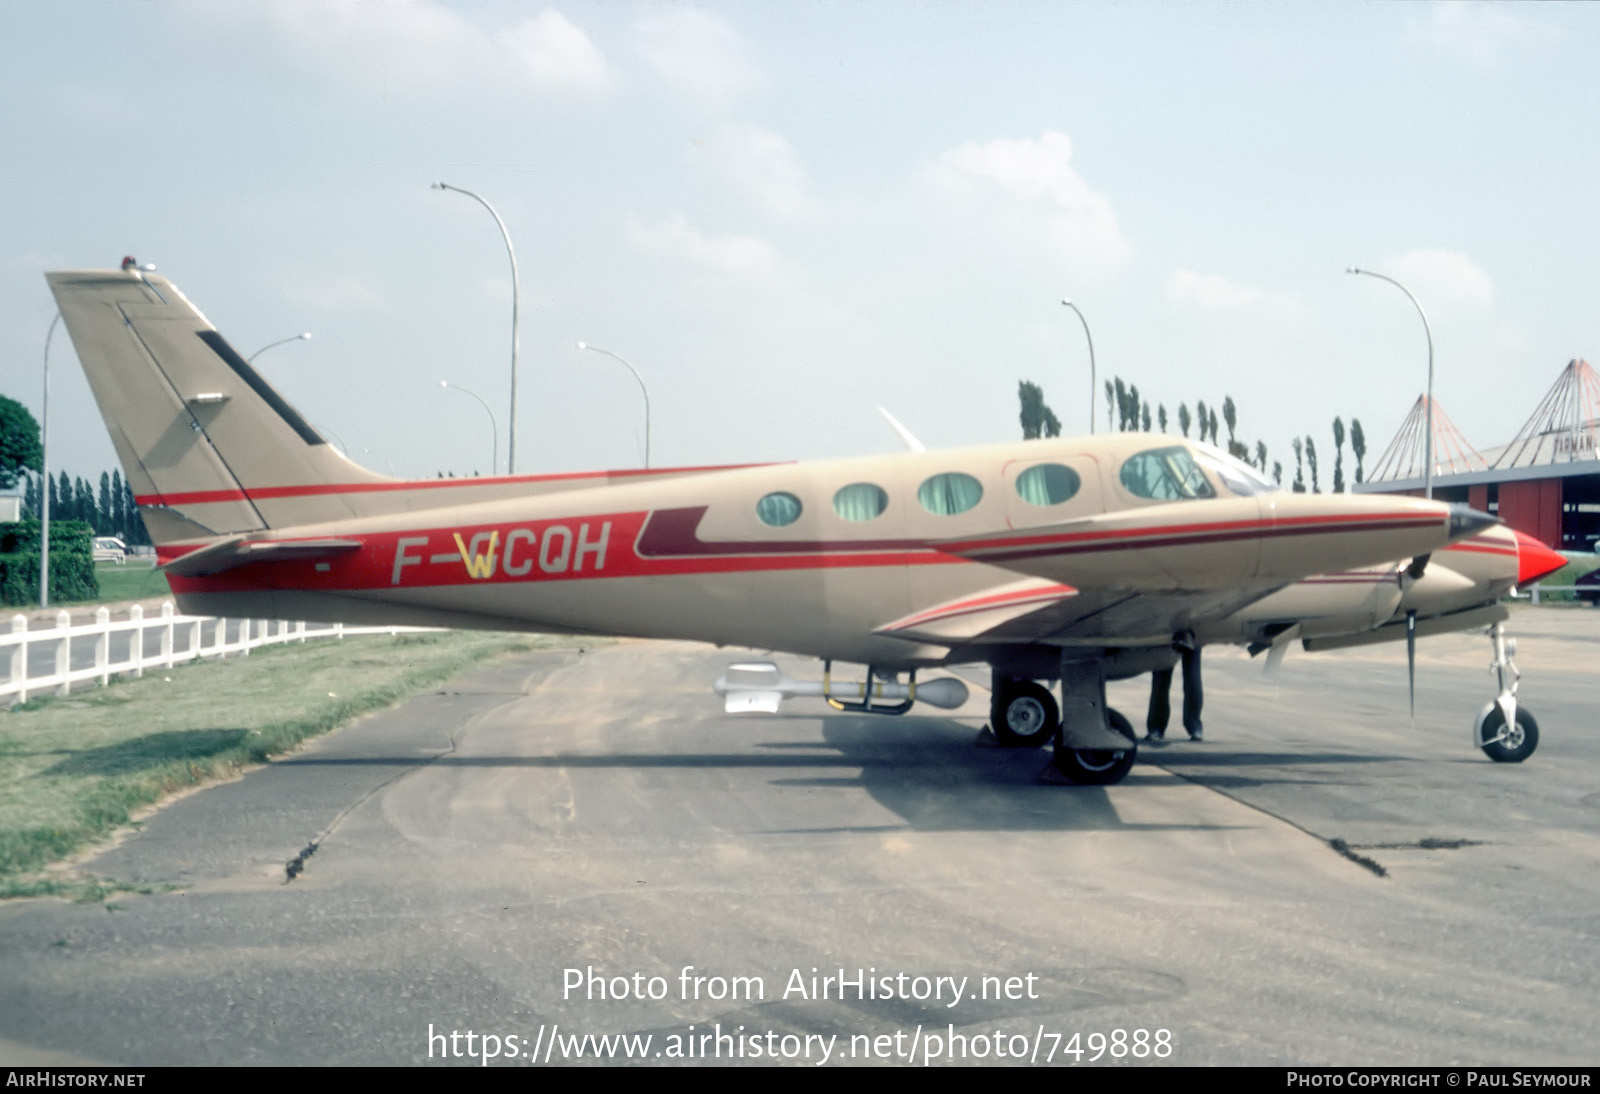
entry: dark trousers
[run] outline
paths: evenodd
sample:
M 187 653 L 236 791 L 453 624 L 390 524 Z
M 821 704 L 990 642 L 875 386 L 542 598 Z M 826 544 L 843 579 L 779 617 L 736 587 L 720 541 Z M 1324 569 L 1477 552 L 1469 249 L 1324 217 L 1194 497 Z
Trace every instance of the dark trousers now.
M 1200 649 L 1179 648 L 1184 692 L 1183 703 L 1183 723 L 1186 731 L 1192 735 L 1202 728 L 1201 714 L 1203 703 L 1203 693 Z M 1170 715 L 1170 694 L 1173 672 L 1171 668 L 1152 671 L 1152 687 L 1146 727 L 1153 732 L 1162 733 L 1166 730 Z

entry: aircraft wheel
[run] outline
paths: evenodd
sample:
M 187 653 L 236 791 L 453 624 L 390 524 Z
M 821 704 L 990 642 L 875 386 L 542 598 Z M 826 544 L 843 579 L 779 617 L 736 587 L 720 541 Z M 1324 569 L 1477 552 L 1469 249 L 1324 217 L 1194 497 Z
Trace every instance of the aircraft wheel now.
M 1538 743 L 1538 728 L 1536 720 L 1521 705 L 1517 707 L 1515 725 L 1502 739 L 1496 740 L 1505 728 L 1504 715 L 1497 703 L 1483 720 L 1480 739 L 1490 739 L 1480 747 L 1488 757 L 1496 762 L 1521 763 L 1534 752 Z
M 1049 689 L 1029 681 L 1012 681 L 1004 688 L 996 691 L 991 706 L 991 726 L 1001 747 L 1039 747 L 1056 733 L 1059 724 L 1059 708 Z
M 1058 769 L 1069 779 L 1083 785 L 1110 785 L 1121 781 L 1131 769 L 1136 759 L 1137 748 L 1131 724 L 1121 713 L 1113 709 L 1107 709 L 1107 720 L 1110 727 L 1128 738 L 1127 750 L 1081 750 L 1065 747 L 1058 738 L 1055 745 L 1054 762 Z

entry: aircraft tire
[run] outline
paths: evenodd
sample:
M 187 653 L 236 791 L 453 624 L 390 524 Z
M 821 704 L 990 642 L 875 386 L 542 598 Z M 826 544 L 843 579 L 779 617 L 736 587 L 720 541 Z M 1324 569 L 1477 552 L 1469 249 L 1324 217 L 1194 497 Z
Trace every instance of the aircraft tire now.
M 1513 731 L 1501 740 L 1493 740 L 1481 746 L 1483 752 L 1493 761 L 1505 763 L 1519 763 L 1531 756 L 1537 747 L 1539 737 L 1537 722 L 1520 704 L 1516 712 L 1516 723 Z M 1485 717 L 1480 731 L 1483 737 L 1494 738 L 1499 736 L 1505 724 L 1504 715 L 1497 704 Z
M 1079 750 L 1065 747 L 1058 737 L 1055 745 L 1054 763 L 1064 776 L 1081 785 L 1110 785 L 1120 782 L 1130 771 L 1136 759 L 1137 749 L 1131 724 L 1119 711 L 1107 708 L 1107 720 L 1111 728 L 1129 738 L 1128 748 L 1124 750 Z
M 1030 681 L 1011 681 L 1007 686 L 995 692 L 991 706 L 991 727 L 1000 745 L 1009 748 L 1039 747 L 1055 735 L 1059 727 L 1059 707 L 1049 689 Z

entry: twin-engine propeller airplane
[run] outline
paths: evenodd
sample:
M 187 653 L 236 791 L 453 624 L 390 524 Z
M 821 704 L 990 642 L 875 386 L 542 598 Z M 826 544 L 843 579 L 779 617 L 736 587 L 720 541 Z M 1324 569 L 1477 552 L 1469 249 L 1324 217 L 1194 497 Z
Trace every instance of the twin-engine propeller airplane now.
M 899 714 L 919 699 L 949 708 L 965 701 L 965 686 L 953 678 L 916 683 L 918 670 L 975 662 L 993 669 L 992 725 L 1003 744 L 1053 744 L 1057 767 L 1078 783 L 1115 783 L 1133 766 L 1136 748 L 1128 722 L 1105 704 L 1105 681 L 1172 666 L 1175 641 L 1247 643 L 1276 657 L 1297 638 L 1310 647 L 1494 625 L 1502 692 L 1479 719 L 1478 740 L 1496 759 L 1523 759 L 1537 730 L 1516 703 L 1497 597 L 1558 557 L 1481 513 L 1408 497 L 1287 494 L 1219 451 L 1177 438 L 1131 433 L 802 463 L 407 481 L 380 476 L 347 460 L 274 391 L 169 282 L 128 263 L 120 270 L 47 274 L 164 570 L 183 610 L 203 614 L 691 639 L 812 655 L 830 664 L 822 684 L 792 681 L 767 664 L 733 666 L 719 684 L 731 709 L 774 709 L 783 695 L 811 691 L 840 708 Z M 831 681 L 832 660 L 867 665 L 867 684 L 844 688 Z

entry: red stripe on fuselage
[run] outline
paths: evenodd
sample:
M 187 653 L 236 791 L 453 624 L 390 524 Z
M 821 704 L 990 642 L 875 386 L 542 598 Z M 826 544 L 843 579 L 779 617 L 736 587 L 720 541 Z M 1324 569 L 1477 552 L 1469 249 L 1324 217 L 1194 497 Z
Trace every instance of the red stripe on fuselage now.
M 1442 522 L 1437 518 L 1418 518 L 1410 513 L 1298 518 L 1272 521 L 1240 521 L 1081 532 L 1036 536 L 1008 537 L 948 547 L 981 561 L 1002 560 L 1102 551 L 1210 543 L 1304 535 L 1434 527 Z

